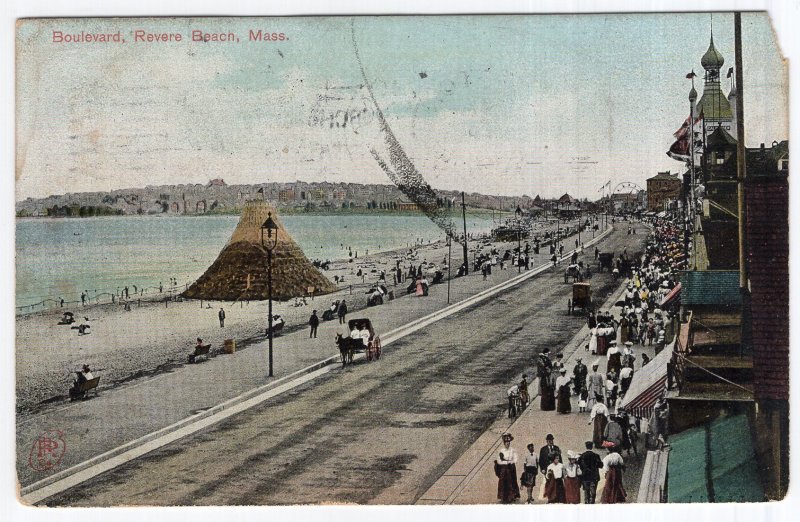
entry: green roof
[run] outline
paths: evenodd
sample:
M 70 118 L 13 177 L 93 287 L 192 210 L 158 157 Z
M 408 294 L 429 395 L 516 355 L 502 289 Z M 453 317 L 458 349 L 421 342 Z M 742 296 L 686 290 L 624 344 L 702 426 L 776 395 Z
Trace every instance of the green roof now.
M 710 40 L 710 44 L 708 49 L 701 59 L 701 65 L 706 69 L 717 69 L 721 68 L 724 63 L 724 58 L 714 46 L 713 35 L 712 35 Z
M 733 114 L 729 100 L 722 92 L 718 81 L 707 81 L 704 90 L 703 94 L 699 101 L 696 109 L 697 113 L 702 112 L 706 121 L 732 120 Z
M 752 445 L 749 422 L 745 413 L 728 417 L 721 417 L 702 426 L 684 431 L 671 437 L 668 470 L 668 502 L 759 502 L 764 500 L 764 494 Z
M 686 306 L 695 305 L 741 305 L 741 297 L 739 283 L 739 272 L 735 270 L 716 270 L 704 271 L 686 271 L 681 273 L 680 280 L 682 288 L 681 293 L 681 303 Z

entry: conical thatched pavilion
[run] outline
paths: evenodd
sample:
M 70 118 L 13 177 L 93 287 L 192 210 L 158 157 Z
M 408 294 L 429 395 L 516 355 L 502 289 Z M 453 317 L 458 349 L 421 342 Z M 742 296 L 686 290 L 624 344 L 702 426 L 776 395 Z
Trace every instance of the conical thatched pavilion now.
M 182 296 L 193 299 L 224 300 L 267 300 L 267 253 L 261 242 L 261 227 L 270 212 L 278 227 L 277 233 L 278 241 L 272 253 L 272 263 L 273 299 L 284 300 L 306 295 L 312 286 L 315 296 L 336 291 L 336 286 L 315 268 L 283 227 L 274 208 L 265 201 L 251 201 L 246 204 L 239 222 L 230 239 L 214 262 L 199 279 L 184 292 Z

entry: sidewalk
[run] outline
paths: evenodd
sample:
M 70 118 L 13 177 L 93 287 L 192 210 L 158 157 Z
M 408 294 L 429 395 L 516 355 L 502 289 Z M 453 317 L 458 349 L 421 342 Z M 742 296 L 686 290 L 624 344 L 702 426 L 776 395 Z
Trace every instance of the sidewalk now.
M 592 428 L 589 424 L 589 412 L 579 413 L 576 398 L 572 397 L 572 414 L 562 414 L 552 411 L 541 411 L 538 396 L 538 379 L 534 379 L 529 386 L 532 398 L 529 407 L 516 419 L 509 419 L 505 411 L 498 419 L 416 502 L 421 505 L 462 504 L 497 504 L 497 478 L 494 473 L 494 461 L 502 447 L 501 435 L 509 431 L 514 437 L 512 444 L 522 461 L 528 453 L 526 447 L 530 443 L 534 444 L 537 457 L 540 448 L 545 445 L 545 436 L 551 433 L 565 458 L 568 450 L 580 453 L 585 452 L 585 442 L 592 439 Z M 606 374 L 607 357 L 592 355 L 585 351 L 589 335 L 589 326 L 584 326 L 563 349 L 565 366 L 570 377 L 577 358 L 581 358 L 590 371 L 593 361 L 599 359 L 599 373 Z M 627 468 L 624 480 L 629 502 L 634 502 L 637 495 L 641 470 L 644 460 L 644 453 L 639 456 L 624 457 Z M 612 305 L 620 299 L 624 291 L 624 279 L 619 287 L 598 310 L 611 309 L 617 317 L 622 311 Z M 536 505 L 546 503 L 542 498 L 544 478 L 541 472 L 537 478 L 534 496 Z M 640 368 L 642 352 L 654 357 L 654 348 L 635 345 L 633 350 L 637 357 L 636 368 Z M 522 486 L 520 503 L 525 503 L 527 492 Z M 598 486 L 598 503 L 603 484 L 603 477 Z M 535 367 L 522 372 L 535 376 Z M 523 471 L 521 462 L 517 466 L 517 476 Z M 602 450 L 597 452 L 602 457 L 607 453 Z
M 206 412 L 226 401 L 237 399 L 254 389 L 338 355 L 338 350 L 334 342 L 335 332 L 345 333 L 346 328 L 334 321 L 320 323 L 317 339 L 309 339 L 307 329 L 276 337 L 274 341 L 275 378 L 267 378 L 267 344 L 265 340 L 233 354 L 214 357 L 200 364 L 184 365 L 171 371 L 105 391 L 89 400 L 70 403 L 21 420 L 17 423 L 16 442 L 18 480 L 23 487 L 55 475 L 90 459 L 177 423 L 191 416 Z M 432 286 L 429 297 L 404 296 L 380 306 L 354 313 L 351 318 L 369 316 L 379 333 L 383 334 L 439 310 L 447 306 L 447 283 Z M 515 267 L 505 270 L 495 270 L 486 281 L 480 274 L 471 273 L 468 277 L 453 279 L 451 283 L 451 303 L 456 303 L 519 275 Z M 35 469 L 28 458 L 39 449 L 39 440 L 43 434 L 64 440 L 64 451 L 59 455 L 60 459 L 47 469 Z M 549 254 L 543 253 L 533 258 L 534 266 L 549 266 Z M 585 256 L 591 255 L 588 245 L 596 243 L 587 241 Z M 557 270 L 563 270 L 563 261 Z

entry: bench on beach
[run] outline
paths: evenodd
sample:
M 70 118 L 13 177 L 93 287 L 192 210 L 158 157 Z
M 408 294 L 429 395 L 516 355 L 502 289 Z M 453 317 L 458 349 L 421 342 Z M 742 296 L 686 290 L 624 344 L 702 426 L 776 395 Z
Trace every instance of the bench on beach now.
M 196 347 L 194 353 L 189 355 L 189 363 L 194 363 L 198 362 L 198 358 L 202 357 L 207 360 L 210 352 L 211 344 L 207 345 L 204 345 Z
M 71 400 L 75 400 L 79 398 L 85 400 L 88 398 L 88 391 L 95 390 L 95 396 L 97 396 L 97 388 L 99 383 L 100 377 L 96 377 L 94 378 L 80 383 L 77 387 L 76 393 L 74 397 L 71 397 Z

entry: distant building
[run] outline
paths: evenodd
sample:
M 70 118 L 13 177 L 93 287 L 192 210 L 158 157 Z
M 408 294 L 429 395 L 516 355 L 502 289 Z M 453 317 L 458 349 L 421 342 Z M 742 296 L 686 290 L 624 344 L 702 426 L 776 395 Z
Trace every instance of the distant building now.
M 278 198 L 280 202 L 293 202 L 295 199 L 295 191 L 292 189 L 283 189 L 278 192 Z
M 397 200 L 396 207 L 397 209 L 403 211 L 415 211 L 419 210 L 419 206 L 415 203 L 411 201 L 403 199 Z
M 647 207 L 649 211 L 657 212 L 662 210 L 671 202 L 680 198 L 682 185 L 680 177 L 671 175 L 670 172 L 662 172 L 651 178 L 647 179 Z
M 209 181 L 208 186 L 211 187 L 215 186 L 222 187 L 223 187 L 227 186 L 223 178 L 217 178 Z

